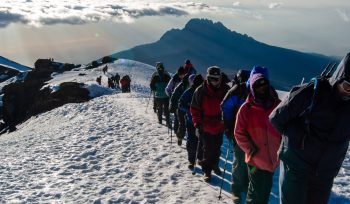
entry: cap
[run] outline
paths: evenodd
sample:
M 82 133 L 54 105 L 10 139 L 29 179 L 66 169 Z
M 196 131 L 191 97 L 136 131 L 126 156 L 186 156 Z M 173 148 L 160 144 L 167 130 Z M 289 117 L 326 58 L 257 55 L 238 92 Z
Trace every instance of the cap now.
M 213 67 L 209 67 L 207 70 L 207 77 L 218 78 L 222 77 L 221 76 L 221 72 L 220 68 L 216 66 L 211 66 Z

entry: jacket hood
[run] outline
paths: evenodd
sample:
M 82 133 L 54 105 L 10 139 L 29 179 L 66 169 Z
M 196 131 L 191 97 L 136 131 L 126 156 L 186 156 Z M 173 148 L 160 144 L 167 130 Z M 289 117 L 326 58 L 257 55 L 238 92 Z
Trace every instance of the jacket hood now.
M 339 81 L 343 79 L 348 79 L 346 80 L 350 81 L 350 53 L 348 53 L 341 61 L 337 68 L 334 72 L 331 78 L 329 78 L 329 83 L 333 86 Z
M 250 83 L 251 79 L 250 78 L 255 74 L 259 73 L 263 75 L 264 77 L 265 78 L 269 80 L 269 76 L 268 69 L 267 67 L 255 66 L 254 66 L 250 73 L 250 75 L 248 79 L 246 85 L 247 83 L 247 88 L 250 88 Z
M 261 79 L 265 79 L 267 82 L 268 80 L 264 75 L 260 73 L 255 73 L 257 74 L 253 74 L 250 78 L 250 89 L 251 93 L 255 94 L 254 93 L 254 90 L 253 89 L 254 85 L 257 81 Z

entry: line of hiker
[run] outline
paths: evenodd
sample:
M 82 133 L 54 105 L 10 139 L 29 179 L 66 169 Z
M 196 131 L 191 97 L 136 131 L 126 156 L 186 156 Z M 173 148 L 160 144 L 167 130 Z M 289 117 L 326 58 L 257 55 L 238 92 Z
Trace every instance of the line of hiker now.
M 125 75 L 121 78 L 119 74 L 117 72 L 116 74 L 111 76 L 112 77 L 108 77 L 108 66 L 106 65 L 105 65 L 102 70 L 104 75 L 106 75 L 107 77 L 107 82 L 108 88 L 116 89 L 119 88 L 121 89 L 122 93 L 130 93 L 130 89 L 131 79 L 129 75 Z M 100 75 L 100 76 L 96 78 L 96 82 L 100 85 L 102 84 L 102 75 Z
M 174 125 L 173 129 L 178 139 L 177 145 L 181 146 L 183 138 L 187 135 L 186 147 L 188 155 L 189 169 L 194 173 L 197 163 L 201 168 L 206 182 L 211 182 L 212 172 L 218 175 L 222 174 L 219 164 L 224 134 L 233 148 L 234 160 L 232 170 L 232 195 L 233 203 L 268 203 L 272 187 L 274 171 L 280 166 L 279 185 L 280 203 L 287 204 L 316 204 L 328 202 L 334 179 L 341 167 L 349 145 L 350 133 L 350 127 L 347 123 L 350 119 L 350 52 L 342 60 L 335 71 L 326 69 L 321 75 L 314 78 L 308 83 L 294 87 L 281 102 L 276 91 L 271 84 L 267 67 L 254 66 L 252 70 L 239 70 L 231 82 L 218 66 L 208 67 L 205 79 L 197 73 L 190 61 L 186 60 L 185 65 L 179 67 L 176 73 L 171 77 L 160 61 L 156 65 L 157 71 L 153 74 L 150 85 L 154 98 L 154 109 L 158 116 L 158 121 L 161 125 L 164 112 L 167 127 L 172 128 L 170 113 L 174 115 Z

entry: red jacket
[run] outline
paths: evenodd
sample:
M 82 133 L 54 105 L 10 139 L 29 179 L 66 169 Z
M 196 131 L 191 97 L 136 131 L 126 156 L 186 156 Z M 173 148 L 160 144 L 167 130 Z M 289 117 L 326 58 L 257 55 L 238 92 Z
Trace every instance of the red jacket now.
M 197 127 L 200 125 L 203 127 L 203 131 L 212 135 L 216 135 L 224 132 L 224 127 L 221 114 L 221 109 L 220 105 L 226 93 L 229 89 L 229 86 L 223 83 L 221 85 L 219 89 L 215 90 L 209 85 L 206 80 L 202 85 L 198 87 L 194 93 L 191 104 L 190 109 L 194 126 Z
M 273 110 L 281 101 L 277 98 L 274 99 L 273 104 L 269 109 L 265 109 L 260 105 L 256 103 L 252 94 L 249 95 L 246 101 L 241 107 L 238 112 L 235 126 L 234 135 L 238 144 L 245 153 L 245 162 L 250 165 L 255 166 L 259 169 L 268 171 L 273 173 L 279 164 L 279 160 L 277 154 L 281 141 L 281 136 L 269 121 L 268 117 Z M 257 152 L 253 156 L 249 156 L 254 146 L 257 148 Z

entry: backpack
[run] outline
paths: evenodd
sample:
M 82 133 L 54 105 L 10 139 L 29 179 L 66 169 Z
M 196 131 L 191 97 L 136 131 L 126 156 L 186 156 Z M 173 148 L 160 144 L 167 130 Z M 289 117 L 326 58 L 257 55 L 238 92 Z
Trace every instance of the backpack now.
M 336 63 L 333 64 L 331 68 L 330 67 L 331 63 L 330 62 L 327 66 L 319 76 L 315 77 L 313 77 L 310 81 L 306 86 L 306 87 L 311 86 L 313 87 L 313 91 L 310 104 L 306 109 L 299 114 L 299 117 L 303 119 L 304 127 L 306 134 L 302 141 L 302 149 L 304 149 L 304 142 L 306 137 L 311 135 L 310 134 L 310 117 L 314 108 L 317 95 L 319 95 L 320 90 L 319 88 L 323 83 L 328 82 L 328 80 L 332 75 L 332 73 L 335 67 Z M 305 87 L 305 85 L 301 86 L 296 86 L 291 89 L 290 93 L 292 93 L 298 90 L 302 87 Z

